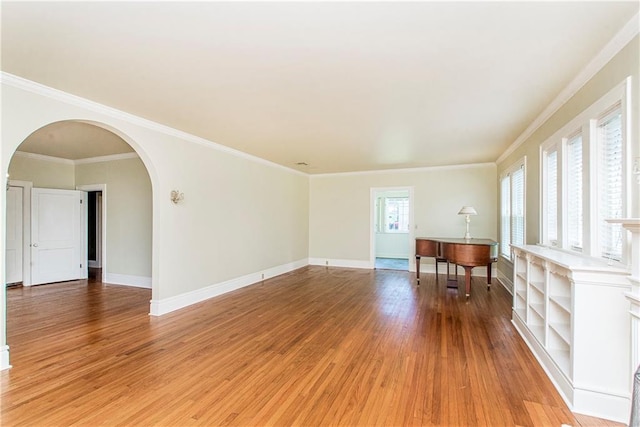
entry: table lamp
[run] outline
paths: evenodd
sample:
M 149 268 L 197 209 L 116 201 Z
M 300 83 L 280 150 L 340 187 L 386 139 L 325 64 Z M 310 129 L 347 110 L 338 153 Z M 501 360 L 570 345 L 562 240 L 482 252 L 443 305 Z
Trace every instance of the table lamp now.
M 472 215 L 477 215 L 476 211 L 473 207 L 469 206 L 463 206 L 458 213 L 458 215 L 466 215 L 466 220 L 465 218 L 466 226 L 466 232 L 464 238 L 465 239 L 471 239 L 471 236 L 469 231 L 470 217 Z

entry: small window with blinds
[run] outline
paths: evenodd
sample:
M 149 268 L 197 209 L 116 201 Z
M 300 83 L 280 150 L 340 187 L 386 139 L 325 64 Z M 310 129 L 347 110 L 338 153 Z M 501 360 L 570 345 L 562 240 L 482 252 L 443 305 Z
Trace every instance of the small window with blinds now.
M 608 224 L 605 219 L 622 218 L 624 210 L 624 195 L 622 119 L 620 106 L 616 106 L 611 112 L 598 121 L 597 128 L 598 160 L 598 197 L 597 201 L 598 209 L 598 246 L 601 257 L 617 261 L 622 261 L 622 242 L 623 236 L 620 224 Z
M 604 258 L 612 262 L 626 262 L 628 242 L 628 237 L 619 224 L 611 224 L 606 220 L 626 217 L 629 213 L 630 195 L 626 183 L 628 179 L 625 160 L 629 143 L 625 129 L 630 127 L 631 116 L 627 97 L 631 79 L 626 79 L 623 83 L 612 90 L 568 123 L 542 144 L 540 149 L 541 175 L 541 240 L 543 244 L 581 253 L 591 257 Z
M 511 235 L 511 215 L 510 202 L 511 198 L 510 183 L 510 177 L 508 174 L 501 179 L 501 233 L 500 246 L 501 254 L 507 258 L 511 257 L 510 251 Z
M 558 246 L 558 155 L 558 151 L 555 147 L 551 150 L 543 152 L 543 174 L 546 178 L 543 182 L 543 215 L 543 240 L 545 244 L 552 246 Z
M 525 241 L 525 172 L 526 156 L 508 169 L 501 178 L 501 220 L 500 247 L 501 255 L 511 260 L 511 245 L 523 245 Z
M 577 251 L 582 251 L 583 245 L 583 182 L 582 135 L 578 134 L 568 139 L 566 146 L 567 160 L 566 175 L 567 187 L 566 202 L 567 244 L 569 249 Z

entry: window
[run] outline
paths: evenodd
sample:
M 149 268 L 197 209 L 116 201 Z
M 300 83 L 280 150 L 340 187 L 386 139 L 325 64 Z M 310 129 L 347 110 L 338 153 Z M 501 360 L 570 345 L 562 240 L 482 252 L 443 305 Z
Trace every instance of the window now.
M 523 245 L 525 241 L 525 171 L 526 157 L 525 157 L 508 169 L 501 178 L 501 233 L 500 240 L 501 254 L 511 260 L 511 245 Z
M 501 180 L 501 237 L 500 246 L 502 255 L 510 258 L 511 254 L 510 253 L 511 219 L 511 205 L 510 176 L 506 175 Z
M 612 113 L 599 120 L 597 128 L 597 141 L 599 154 L 598 173 L 598 222 L 599 228 L 598 232 L 600 253 L 602 257 L 618 261 L 622 261 L 622 230 L 620 224 L 609 224 L 605 220 L 609 218 L 622 218 L 624 206 L 623 199 L 623 160 L 622 151 L 623 147 L 622 132 L 622 120 L 620 108 L 618 106 Z
M 556 148 L 551 151 L 544 153 L 544 163 L 543 161 L 544 173 L 547 178 L 544 182 L 545 186 L 543 192 L 544 196 L 543 207 L 545 229 L 546 243 L 552 246 L 557 246 L 558 242 L 558 202 L 557 204 L 558 193 L 557 189 L 558 185 L 558 152 Z
M 409 233 L 409 199 L 405 197 L 388 197 L 384 199 L 384 225 L 383 232 L 392 233 Z
M 625 167 L 627 117 L 631 117 L 628 111 L 627 93 L 630 82 L 628 78 L 624 83 L 610 92 L 574 119 L 541 145 L 541 189 L 542 193 L 541 228 L 542 243 L 591 256 L 621 262 L 625 260 L 626 236 L 619 224 L 609 224 L 606 219 L 626 217 L 628 206 Z
M 569 139 L 566 145 L 567 157 L 566 177 L 567 185 L 567 216 L 566 220 L 567 228 L 567 244 L 570 249 L 578 251 L 582 251 L 583 243 L 583 213 L 582 192 L 583 170 L 582 165 L 583 161 L 582 156 L 582 136 L 579 134 Z

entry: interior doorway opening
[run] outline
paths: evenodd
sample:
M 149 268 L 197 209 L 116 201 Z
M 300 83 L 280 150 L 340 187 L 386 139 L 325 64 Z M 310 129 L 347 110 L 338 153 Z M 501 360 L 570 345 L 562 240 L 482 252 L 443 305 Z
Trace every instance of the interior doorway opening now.
M 413 231 L 413 190 L 410 186 L 402 188 L 378 188 L 372 189 L 372 215 L 371 260 L 375 269 L 411 270 Z
M 102 211 L 103 196 L 102 191 L 87 191 L 87 198 L 88 203 L 87 237 L 88 242 L 87 249 L 87 256 L 89 272 L 89 278 L 102 278 L 102 255 L 103 251 L 102 226 L 103 222 Z

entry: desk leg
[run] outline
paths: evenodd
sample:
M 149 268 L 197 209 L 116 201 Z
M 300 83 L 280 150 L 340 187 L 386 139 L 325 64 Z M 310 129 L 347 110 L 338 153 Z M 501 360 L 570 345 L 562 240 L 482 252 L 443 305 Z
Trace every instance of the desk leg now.
M 492 281 L 492 274 L 491 276 L 492 268 L 492 263 L 490 262 L 487 266 L 487 289 L 490 290 L 490 288 Z
M 416 255 L 416 271 L 417 285 L 421 284 L 420 283 L 420 261 L 421 257 L 418 255 Z
M 463 266 L 465 270 L 465 283 L 466 297 L 468 298 L 470 295 L 471 275 L 472 267 Z

